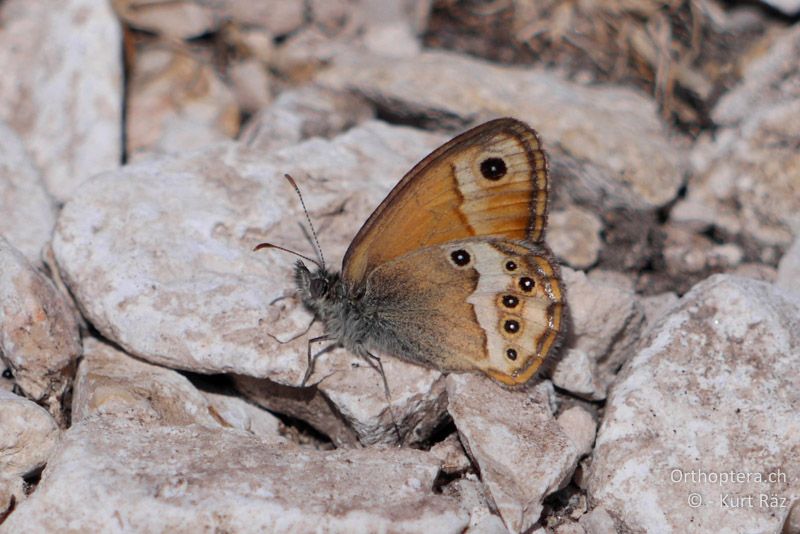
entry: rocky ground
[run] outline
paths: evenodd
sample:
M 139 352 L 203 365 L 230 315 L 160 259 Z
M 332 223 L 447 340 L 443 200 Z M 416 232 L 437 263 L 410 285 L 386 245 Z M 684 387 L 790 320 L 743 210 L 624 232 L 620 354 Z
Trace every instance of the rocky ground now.
M 617 532 L 800 533 L 800 77 L 800 3 L 774 0 L 764 5 L 716 2 L 594 2 L 311 0 L 149 2 L 142 0 L 1 0 L 0 5 L 0 421 L 0 532 L 426 532 L 602 534 Z M 562 264 L 570 315 L 567 341 L 528 388 L 510 391 L 479 375 L 441 373 L 384 357 L 391 402 L 376 371 L 342 349 L 320 356 L 308 387 L 302 387 L 308 336 L 322 334 L 295 297 L 291 255 L 251 249 L 265 240 L 312 255 L 299 201 L 282 174 L 296 177 L 330 265 L 337 265 L 356 230 L 402 175 L 431 150 L 469 126 L 497 116 L 517 116 L 540 132 L 550 159 L 553 189 L 547 239 Z

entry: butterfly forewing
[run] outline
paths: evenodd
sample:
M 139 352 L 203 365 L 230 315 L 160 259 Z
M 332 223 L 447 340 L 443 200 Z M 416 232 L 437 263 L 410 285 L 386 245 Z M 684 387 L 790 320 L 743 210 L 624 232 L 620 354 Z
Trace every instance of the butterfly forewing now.
M 541 241 L 547 217 L 548 186 L 547 163 L 537 135 L 530 127 L 515 119 L 505 118 L 488 122 L 455 138 L 429 155 L 406 175 L 369 218 L 349 247 L 343 263 L 343 278 L 354 286 L 359 286 L 371 271 L 382 264 L 422 248 L 471 237 L 498 237 L 513 240 Z

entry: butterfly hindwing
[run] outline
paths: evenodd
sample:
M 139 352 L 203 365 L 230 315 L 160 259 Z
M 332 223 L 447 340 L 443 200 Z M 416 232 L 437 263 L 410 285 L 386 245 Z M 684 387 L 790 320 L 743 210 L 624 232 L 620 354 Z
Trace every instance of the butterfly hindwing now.
M 511 386 L 525 383 L 536 371 L 558 339 L 565 307 L 564 291 L 559 278 L 557 265 L 544 245 L 493 238 L 472 238 L 429 247 L 412 252 L 377 267 L 368 277 L 364 302 L 375 314 L 374 323 L 379 333 L 373 337 L 378 348 L 398 357 L 447 371 L 481 370 L 501 383 Z
M 505 118 L 488 122 L 458 136 L 429 155 L 406 175 L 372 214 L 350 245 L 343 262 L 343 278 L 354 286 L 360 285 L 371 271 L 382 264 L 421 248 L 472 237 L 491 237 L 538 242 L 542 240 L 547 214 L 548 188 L 547 162 L 536 132 L 519 120 Z

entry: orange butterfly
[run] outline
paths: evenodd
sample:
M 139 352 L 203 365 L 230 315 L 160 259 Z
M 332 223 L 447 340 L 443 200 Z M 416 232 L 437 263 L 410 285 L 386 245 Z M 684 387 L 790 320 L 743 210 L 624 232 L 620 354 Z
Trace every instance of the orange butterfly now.
M 310 341 L 332 340 L 383 370 L 375 351 L 448 372 L 480 370 L 504 385 L 512 386 L 527 383 L 556 345 L 561 333 L 566 302 L 558 265 L 542 240 L 547 218 L 549 182 L 546 157 L 536 132 L 519 120 L 504 118 L 487 122 L 454 138 L 423 159 L 397 185 L 366 221 L 345 253 L 341 274 L 327 271 L 323 263 L 312 273 L 303 262 L 296 263 L 295 278 L 303 304 L 326 326 L 326 335 Z M 309 342 L 309 365 L 304 382 L 311 373 L 312 360 Z

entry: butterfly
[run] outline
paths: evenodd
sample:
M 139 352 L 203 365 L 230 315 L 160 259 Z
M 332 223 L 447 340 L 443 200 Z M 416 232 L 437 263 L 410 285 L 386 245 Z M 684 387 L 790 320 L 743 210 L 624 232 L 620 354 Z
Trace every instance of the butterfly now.
M 345 253 L 341 273 L 329 271 L 321 261 L 312 272 L 301 260 L 295 266 L 295 280 L 302 303 L 325 325 L 325 335 L 309 341 L 309 365 L 303 383 L 309 378 L 312 367 L 311 343 L 326 340 L 351 351 L 379 369 L 389 392 L 378 352 L 445 372 L 481 371 L 504 386 L 519 386 L 531 379 L 562 336 L 566 303 L 564 286 L 559 273 L 559 267 L 543 239 L 547 218 L 549 183 L 547 159 L 537 133 L 525 123 L 508 117 L 487 122 L 459 135 L 430 154 L 405 175 L 363 225 Z M 255 249 L 274 246 L 264 242 Z

